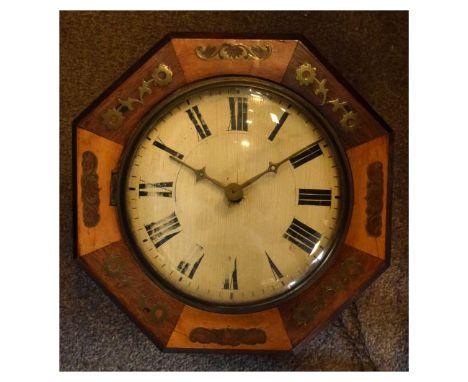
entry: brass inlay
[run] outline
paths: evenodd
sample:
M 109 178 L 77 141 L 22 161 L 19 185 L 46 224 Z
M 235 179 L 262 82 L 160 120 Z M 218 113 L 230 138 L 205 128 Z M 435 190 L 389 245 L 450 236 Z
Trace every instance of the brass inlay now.
M 137 279 L 126 266 L 125 261 L 118 252 L 111 254 L 104 259 L 102 267 L 105 275 L 113 280 L 115 287 L 119 288 L 127 288 L 133 291 L 136 295 L 139 309 L 146 314 L 149 320 L 156 326 L 166 323 L 168 321 L 170 314 L 170 309 L 167 304 L 157 299 L 148 296 L 146 290 L 147 288 L 140 282 Z
M 352 132 L 359 128 L 360 128 L 359 118 L 358 114 L 351 109 L 347 104 L 348 103 L 337 98 L 332 99 L 328 94 L 329 90 L 326 85 L 327 83 L 327 79 L 319 79 L 317 76 L 317 68 L 308 63 L 304 63 L 296 69 L 296 79 L 301 86 L 306 86 L 313 85 L 315 95 L 321 99 L 321 105 L 327 104 L 331 106 L 333 112 L 337 112 L 341 114 L 340 125 L 347 132 Z
M 216 59 L 226 59 L 237 60 L 241 59 L 250 60 L 264 60 L 271 56 L 272 51 L 272 47 L 268 45 L 256 45 L 248 46 L 240 43 L 234 44 L 224 43 L 217 46 L 210 45 L 206 46 L 200 46 L 195 48 L 195 52 L 198 57 L 203 60 Z
M 83 206 L 83 221 L 86 227 L 90 228 L 96 226 L 99 222 L 100 218 L 99 211 L 99 204 L 100 202 L 99 195 L 98 176 L 96 172 L 98 164 L 97 156 L 90 151 L 85 151 L 82 155 L 81 193 L 81 198 Z
M 216 329 L 212 329 L 201 327 L 197 327 L 191 331 L 189 337 L 190 341 L 194 343 L 198 342 L 203 344 L 214 343 L 221 345 L 238 346 L 243 344 L 248 345 L 265 344 L 267 337 L 264 330 L 255 328 L 247 329 L 234 329 L 230 328 Z
M 372 236 L 377 237 L 382 234 L 382 218 L 381 213 L 383 209 L 383 197 L 384 193 L 383 182 L 383 166 L 382 162 L 378 161 L 370 164 L 367 169 L 367 189 L 366 200 L 367 204 L 366 211 L 367 218 L 366 227 L 367 232 Z
M 344 289 L 361 274 L 364 270 L 362 265 L 354 254 L 353 254 L 343 260 L 338 269 L 338 274 L 334 275 L 331 279 L 326 281 L 315 293 L 314 300 L 312 301 L 305 301 L 295 306 L 293 310 L 293 319 L 297 326 L 305 326 L 311 322 L 320 311 L 330 303 L 335 294 Z
M 172 81 L 173 73 L 169 67 L 165 64 L 161 64 L 153 70 L 152 78 L 148 80 L 143 80 L 138 88 L 139 94 L 139 98 L 127 97 L 127 99 L 123 99 L 119 98 L 117 106 L 106 110 L 102 115 L 103 123 L 108 130 L 116 130 L 121 127 L 124 121 L 124 113 L 134 110 L 134 107 L 139 104 L 144 104 L 144 97 L 151 94 L 153 90 L 151 85 L 163 87 L 168 85 Z

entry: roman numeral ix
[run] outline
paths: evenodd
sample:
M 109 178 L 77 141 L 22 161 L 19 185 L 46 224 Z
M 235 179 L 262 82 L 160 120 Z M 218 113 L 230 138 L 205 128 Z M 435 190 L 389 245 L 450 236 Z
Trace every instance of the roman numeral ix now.
M 298 205 L 305 205 L 326 206 L 331 206 L 331 190 L 313 189 L 304 189 L 300 188 L 298 193 L 299 193 Z
M 284 112 L 279 121 L 271 132 L 268 138 L 271 141 L 273 141 L 276 136 L 286 120 L 289 115 L 289 113 L 288 112 Z
M 180 224 L 176 215 L 174 211 L 173 213 L 168 216 L 167 217 L 156 222 L 148 223 L 145 227 L 149 237 L 153 243 L 156 248 L 158 248 L 166 242 L 176 235 L 181 232 Z
M 202 116 L 198 108 L 198 106 L 194 106 L 193 108 L 186 110 L 186 111 L 198 134 L 201 139 L 204 139 L 211 135 L 211 133 Z
M 139 183 L 139 197 L 152 196 L 168 197 L 168 198 L 172 197 L 173 182 L 160 182 L 156 183 Z
M 229 277 L 225 279 L 224 284 L 224 289 L 229 290 L 238 290 L 237 273 L 237 263 L 235 258 L 234 263 L 234 271 L 233 269 L 230 279 Z
M 283 236 L 288 240 L 297 246 L 308 254 L 311 254 L 315 246 L 319 241 L 321 237 L 321 234 L 305 224 L 294 218 L 291 224 Z
M 318 143 L 315 144 L 307 148 L 290 159 L 290 161 L 294 168 L 296 168 L 306 163 L 323 154 L 321 149 Z
M 230 126 L 229 130 L 242 131 L 248 131 L 247 117 L 248 109 L 248 103 L 246 97 L 229 97 L 230 117 Z M 237 110 L 237 117 L 236 114 L 236 108 Z

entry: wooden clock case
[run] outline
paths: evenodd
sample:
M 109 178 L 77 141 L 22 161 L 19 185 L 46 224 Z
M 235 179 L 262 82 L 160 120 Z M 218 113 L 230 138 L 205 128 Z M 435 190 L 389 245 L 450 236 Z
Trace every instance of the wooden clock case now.
M 308 41 L 299 36 L 244 36 L 176 34 L 167 36 L 157 44 L 77 117 L 73 124 L 75 257 L 89 274 L 163 351 L 287 352 L 298 349 L 388 267 L 390 262 L 391 172 L 392 132 L 386 124 L 325 60 Z M 314 283 L 302 292 L 276 306 L 252 313 L 226 314 L 203 310 L 182 302 L 156 285 L 138 262 L 121 232 L 116 205 L 116 180 L 123 149 L 142 119 L 165 97 L 184 86 L 204 79 L 225 75 L 251 76 L 271 81 L 289 88 L 307 100 L 330 124 L 345 150 L 352 173 L 354 199 L 350 223 L 342 245 L 337 250 L 332 262 Z

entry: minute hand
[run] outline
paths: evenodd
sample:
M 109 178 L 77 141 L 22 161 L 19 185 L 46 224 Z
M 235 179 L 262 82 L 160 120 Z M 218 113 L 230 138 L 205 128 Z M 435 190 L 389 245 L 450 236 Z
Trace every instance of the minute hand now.
M 295 152 L 287 157 L 280 161 L 275 163 L 271 162 L 269 162 L 268 168 L 262 172 L 249 179 L 240 185 L 241 188 L 244 188 L 248 186 L 264 175 L 270 172 L 272 172 L 276 173 L 278 168 L 293 157 L 299 154 L 309 148 L 315 145 L 324 139 L 320 137 L 320 139 Z
M 175 161 L 188 168 L 194 172 L 196 176 L 196 180 L 198 181 L 202 179 L 205 179 L 211 182 L 222 189 L 225 190 L 225 185 L 213 178 L 207 175 L 205 171 L 205 167 L 199 169 L 195 168 L 176 157 L 172 156 L 169 158 Z

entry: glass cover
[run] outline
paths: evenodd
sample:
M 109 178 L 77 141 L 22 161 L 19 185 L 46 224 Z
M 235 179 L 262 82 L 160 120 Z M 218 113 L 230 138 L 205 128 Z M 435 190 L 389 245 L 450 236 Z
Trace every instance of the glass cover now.
M 325 130 L 293 97 L 254 83 L 237 82 L 231 79 L 207 85 L 182 93 L 150 119 L 128 153 L 123 187 L 124 216 L 130 237 L 139 254 L 162 283 L 181 295 L 209 305 L 250 305 L 274 299 L 289 292 L 317 271 L 328 258 L 343 228 L 344 179 L 343 158 Z

